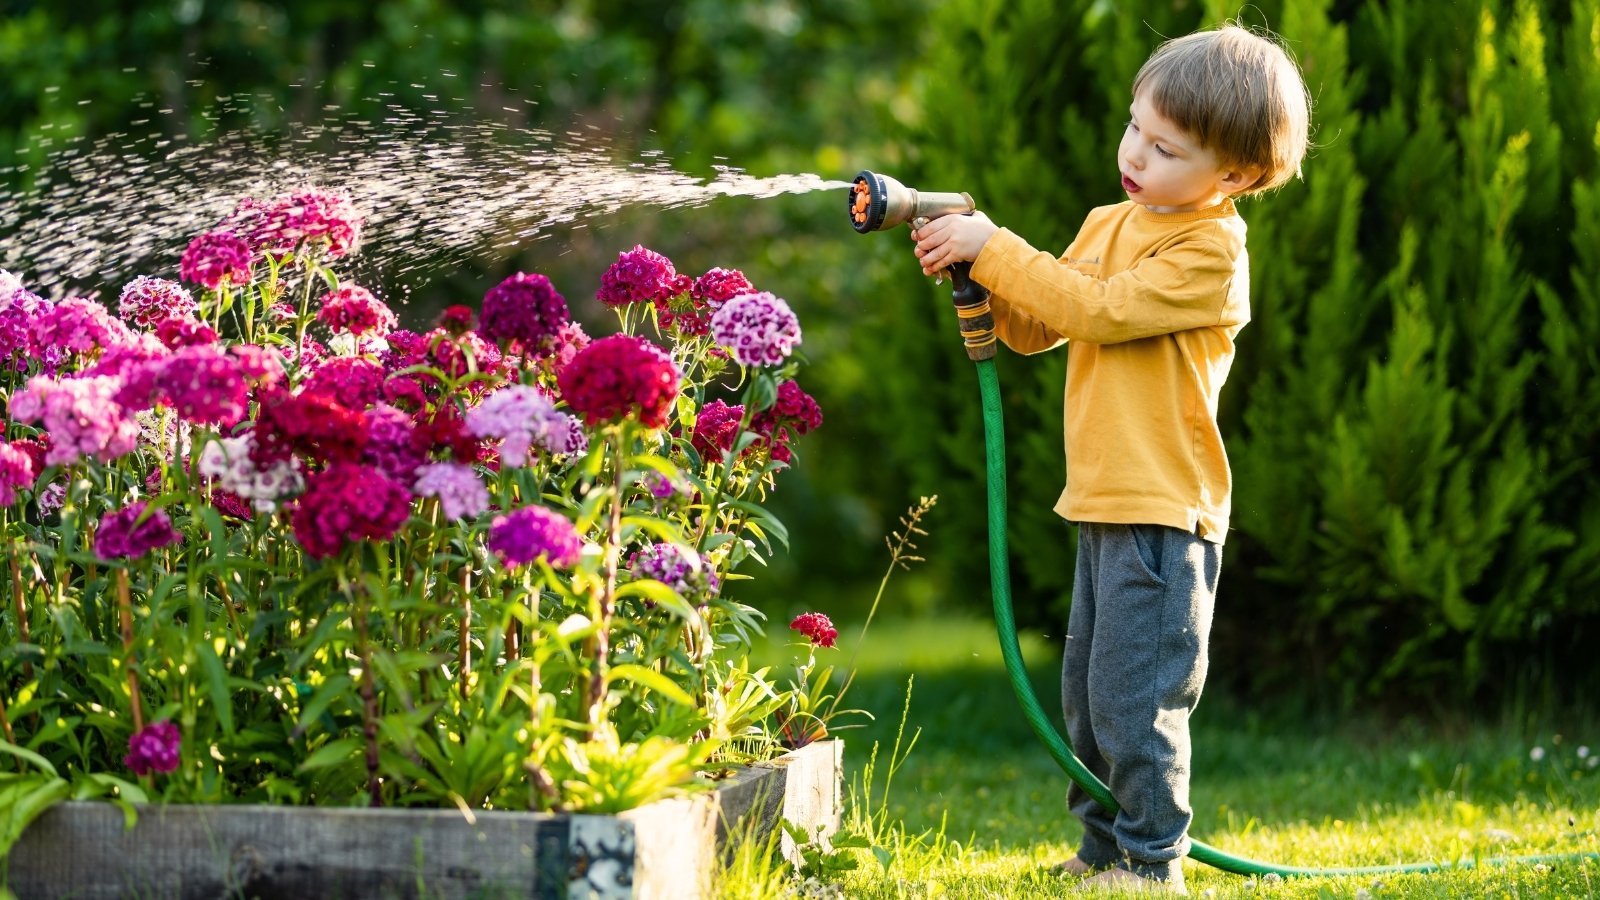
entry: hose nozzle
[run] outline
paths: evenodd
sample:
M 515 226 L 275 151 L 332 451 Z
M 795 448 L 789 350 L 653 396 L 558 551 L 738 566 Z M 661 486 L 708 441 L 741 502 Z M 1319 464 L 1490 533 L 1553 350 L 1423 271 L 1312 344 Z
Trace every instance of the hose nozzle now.
M 903 223 L 934 219 L 945 215 L 971 213 L 976 206 L 968 193 L 922 192 L 905 186 L 891 177 L 863 169 L 854 180 L 849 199 L 849 211 L 853 227 L 860 233 L 884 230 Z

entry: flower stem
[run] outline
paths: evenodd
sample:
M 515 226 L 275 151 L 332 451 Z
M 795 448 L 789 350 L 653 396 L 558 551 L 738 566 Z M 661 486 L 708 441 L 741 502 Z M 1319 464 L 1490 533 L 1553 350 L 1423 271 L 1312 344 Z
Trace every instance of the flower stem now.
M 596 634 L 591 641 L 594 664 L 586 698 L 588 717 L 588 729 L 591 737 L 600 724 L 603 715 L 609 644 L 609 624 L 614 603 L 620 551 L 620 539 L 623 497 L 623 481 L 626 453 L 626 425 L 617 425 L 608 436 L 613 448 L 611 499 L 605 556 L 603 566 L 604 583 L 599 597 Z
M 124 663 L 131 700 L 131 711 L 135 733 L 144 728 L 140 686 L 133 651 L 133 633 L 132 612 L 128 569 L 119 566 L 116 570 L 116 596 L 119 612 L 121 636 L 126 657 Z

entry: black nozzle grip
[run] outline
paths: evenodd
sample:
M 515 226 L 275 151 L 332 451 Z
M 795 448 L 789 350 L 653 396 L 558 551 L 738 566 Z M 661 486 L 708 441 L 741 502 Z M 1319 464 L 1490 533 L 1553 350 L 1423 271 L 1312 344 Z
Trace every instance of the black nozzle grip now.
M 958 315 L 960 329 L 969 359 L 976 361 L 991 359 L 996 355 L 996 337 L 994 318 L 989 305 L 990 291 L 970 278 L 971 262 L 952 263 L 946 270 L 952 279 L 952 299 Z

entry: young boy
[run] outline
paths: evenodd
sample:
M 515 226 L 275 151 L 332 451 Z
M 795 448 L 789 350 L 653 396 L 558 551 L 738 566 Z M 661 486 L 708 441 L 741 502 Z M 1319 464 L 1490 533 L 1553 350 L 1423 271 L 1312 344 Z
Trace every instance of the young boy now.
M 1296 66 L 1275 42 L 1230 25 L 1167 41 L 1148 59 L 1133 81 L 1131 115 L 1116 155 L 1125 202 L 1093 210 L 1062 257 L 1041 252 L 981 214 L 939 217 L 912 234 L 923 271 L 930 275 L 958 261 L 972 261 L 971 278 L 991 289 L 997 334 L 1014 351 L 1031 354 L 1069 342 L 1065 396 L 1067 485 L 1054 510 L 1081 528 L 1063 668 L 1063 702 L 1070 744 L 1087 767 L 1107 783 L 1122 809 L 1114 817 L 1074 785 L 1067 801 L 1086 831 L 1077 854 L 1058 868 L 1099 886 L 1164 888 L 1183 893 L 1182 858 L 1189 851 L 1189 720 L 1206 675 L 1208 634 L 1230 506 L 1231 476 L 1216 418 L 1218 397 L 1234 355 L 1234 339 L 1250 318 L 1245 227 L 1232 198 L 1272 190 L 1297 175 L 1308 145 L 1309 97 Z

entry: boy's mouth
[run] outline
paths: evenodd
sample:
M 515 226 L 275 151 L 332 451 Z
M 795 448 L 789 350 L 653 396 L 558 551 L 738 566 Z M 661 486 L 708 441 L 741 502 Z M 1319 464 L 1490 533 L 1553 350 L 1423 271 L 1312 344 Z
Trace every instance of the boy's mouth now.
M 1124 174 L 1121 178 L 1121 185 L 1124 190 L 1129 193 L 1138 193 L 1141 189 L 1140 185 Z

